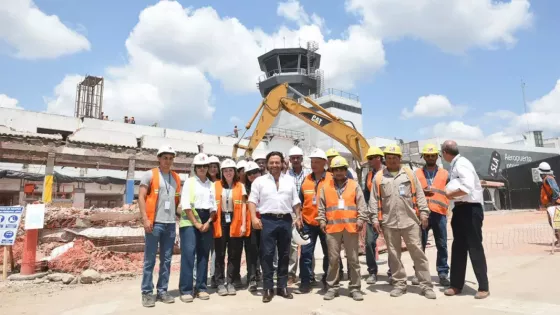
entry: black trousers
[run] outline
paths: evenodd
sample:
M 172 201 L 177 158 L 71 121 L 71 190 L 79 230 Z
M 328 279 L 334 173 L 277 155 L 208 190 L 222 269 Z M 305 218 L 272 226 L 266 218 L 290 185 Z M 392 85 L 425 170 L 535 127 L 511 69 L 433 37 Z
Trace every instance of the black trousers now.
M 261 259 L 263 270 L 263 287 L 265 290 L 274 288 L 274 283 L 273 276 L 274 272 L 273 261 L 275 250 L 277 249 L 278 253 L 277 288 L 286 288 L 288 280 L 289 258 L 291 243 L 292 215 L 288 214 L 280 216 L 273 215 L 261 214 L 261 220 L 263 228 L 261 232 Z
M 241 257 L 243 249 L 243 238 L 230 237 L 230 224 L 222 224 L 222 237 L 214 239 L 215 253 L 216 257 L 215 262 L 215 274 L 214 274 L 217 285 L 232 284 L 236 278 L 240 273 Z M 227 278 L 225 275 L 225 263 L 226 249 L 228 258 L 227 267 Z
M 244 244 L 249 245 L 245 247 L 247 263 L 248 272 L 247 279 L 249 281 L 256 281 L 261 272 L 260 246 L 261 238 L 261 230 L 257 230 L 252 228 L 250 238 L 249 236 L 249 241 Z
M 451 223 L 454 238 L 451 251 L 451 264 L 450 277 L 451 287 L 462 290 L 465 282 L 465 278 L 467 262 L 467 256 L 470 256 L 472 266 L 479 285 L 478 291 L 489 291 L 489 286 L 487 272 L 487 265 L 482 240 L 483 242 L 482 228 L 484 217 L 484 211 L 482 205 L 477 203 L 458 203 L 453 209 L 453 215 Z

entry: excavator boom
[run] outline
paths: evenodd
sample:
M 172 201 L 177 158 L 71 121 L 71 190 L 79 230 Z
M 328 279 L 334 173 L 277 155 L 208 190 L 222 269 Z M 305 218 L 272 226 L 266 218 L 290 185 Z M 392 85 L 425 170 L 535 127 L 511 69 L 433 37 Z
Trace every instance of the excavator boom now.
M 246 130 L 250 129 L 258 114 L 262 111 L 252 136 L 247 146 L 237 143 L 234 145 L 233 158 L 237 159 L 237 152 L 238 148 L 245 149 L 245 156 L 251 156 L 254 150 L 262 140 L 266 133 L 282 110 L 292 114 L 316 129 L 328 135 L 342 144 L 350 151 L 355 159 L 361 163 L 364 159 L 366 153 L 369 148 L 369 145 L 364 137 L 356 130 L 337 117 L 327 111 L 308 97 L 304 97 L 307 102 L 313 106 L 309 108 L 288 97 L 288 89 L 298 94 L 298 92 L 285 83 L 276 87 L 264 98 L 259 107 L 247 125 Z M 318 111 L 311 109 L 315 107 Z

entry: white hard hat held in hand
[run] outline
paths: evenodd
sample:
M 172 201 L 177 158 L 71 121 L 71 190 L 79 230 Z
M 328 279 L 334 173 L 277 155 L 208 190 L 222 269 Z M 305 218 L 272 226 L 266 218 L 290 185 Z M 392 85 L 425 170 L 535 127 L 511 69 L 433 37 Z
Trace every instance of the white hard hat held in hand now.
M 292 239 L 296 244 L 301 245 L 306 245 L 310 243 L 310 239 L 308 235 L 303 233 L 303 232 L 298 231 L 296 227 L 294 226 L 292 230 Z

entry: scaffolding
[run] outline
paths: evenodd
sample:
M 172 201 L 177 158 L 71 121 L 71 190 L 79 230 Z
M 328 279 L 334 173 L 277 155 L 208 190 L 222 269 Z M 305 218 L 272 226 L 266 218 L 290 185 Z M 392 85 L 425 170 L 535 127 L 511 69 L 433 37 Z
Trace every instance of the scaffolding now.
M 103 119 L 103 101 L 104 79 L 100 77 L 91 76 L 87 75 L 84 80 L 77 85 L 75 107 L 75 117 L 82 118 L 84 117 L 89 118 Z

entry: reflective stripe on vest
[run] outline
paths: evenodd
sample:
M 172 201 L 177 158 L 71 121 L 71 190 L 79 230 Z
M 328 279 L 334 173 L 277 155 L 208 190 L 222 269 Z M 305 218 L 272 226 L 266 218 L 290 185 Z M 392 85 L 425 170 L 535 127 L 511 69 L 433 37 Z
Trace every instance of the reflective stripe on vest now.
M 449 205 L 449 201 L 447 197 L 446 198 L 445 188 L 448 177 L 448 173 L 444 168 L 439 168 L 430 187 L 431 190 L 434 194 L 431 196 L 426 196 L 427 203 L 428 203 L 429 210 L 443 215 L 447 215 Z M 419 180 L 421 184 L 423 189 L 427 189 L 428 185 L 423 169 L 417 169 L 415 173 Z
M 322 178 L 316 186 L 316 184 L 312 174 L 307 175 L 304 180 L 302 184 L 301 189 L 303 197 L 302 216 L 304 222 L 310 225 L 314 226 L 318 226 L 320 224 L 315 220 L 318 215 L 318 210 L 319 198 L 318 193 L 324 185 L 324 183 L 332 181 L 332 173 L 326 172 L 324 180 Z M 316 204 L 313 206 L 313 198 L 315 197 Z
M 348 178 L 345 190 L 342 193 L 341 197 L 344 201 L 344 207 L 339 209 L 339 197 L 333 180 L 323 186 L 323 190 L 325 195 L 326 217 L 327 222 L 326 229 L 326 233 L 336 233 L 341 232 L 346 229 L 349 233 L 357 233 L 358 229 L 357 228 L 358 214 L 356 202 L 356 190 L 358 186 L 357 182 Z
M 383 216 L 382 209 L 381 187 L 381 183 L 383 178 L 384 172 L 380 171 L 375 175 L 376 187 L 377 192 L 376 196 L 378 203 L 378 220 L 382 222 Z M 419 217 L 419 210 L 417 204 L 416 189 L 413 172 L 408 167 L 403 167 L 408 178 L 411 183 L 411 191 L 413 208 L 415 211 L 417 216 Z
M 242 184 L 238 181 L 232 190 L 233 210 L 233 214 L 230 225 L 230 237 L 235 237 L 250 236 L 250 215 L 247 208 L 245 209 L 246 213 L 246 231 L 244 235 L 241 234 L 243 204 L 243 197 Z M 214 238 L 220 238 L 223 236 L 222 231 L 222 197 L 223 187 L 221 181 L 215 181 L 215 187 L 217 210 L 217 216 L 216 220 L 213 224 L 213 232 Z
M 157 207 L 158 201 L 159 196 L 160 172 L 159 168 L 152 168 L 152 178 L 146 199 L 146 213 L 148 220 L 154 223 L 155 221 Z M 175 205 L 178 206 L 180 199 L 181 185 L 181 181 L 179 175 L 175 172 L 171 170 L 171 174 L 176 183 L 175 200 Z
M 368 191 L 371 192 L 372 190 L 372 179 L 374 174 L 372 169 L 368 173 L 366 181 L 366 186 Z

